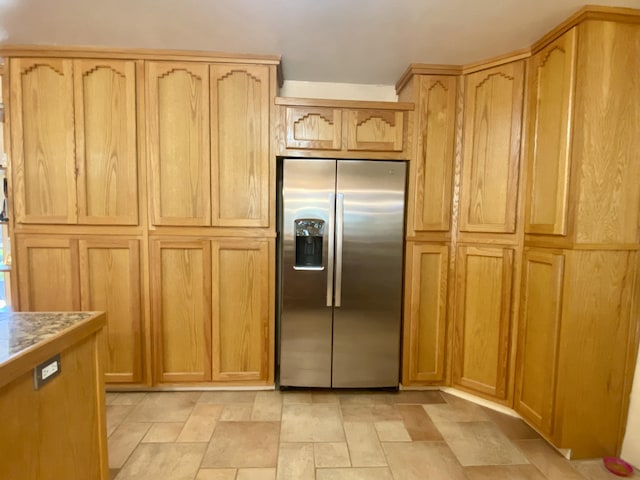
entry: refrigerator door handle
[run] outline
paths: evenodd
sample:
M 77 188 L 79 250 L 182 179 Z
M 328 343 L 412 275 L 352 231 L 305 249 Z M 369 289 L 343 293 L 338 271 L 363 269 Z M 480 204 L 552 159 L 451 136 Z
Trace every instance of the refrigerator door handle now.
M 341 293 L 342 271 L 343 234 L 344 220 L 344 194 L 337 194 L 336 221 L 336 254 L 335 267 L 336 271 L 335 280 L 335 307 L 341 307 Z
M 327 274 L 326 306 L 331 307 L 333 306 L 333 288 L 334 266 L 334 247 L 335 225 L 335 193 L 329 193 L 329 221 L 327 237 L 328 247 Z

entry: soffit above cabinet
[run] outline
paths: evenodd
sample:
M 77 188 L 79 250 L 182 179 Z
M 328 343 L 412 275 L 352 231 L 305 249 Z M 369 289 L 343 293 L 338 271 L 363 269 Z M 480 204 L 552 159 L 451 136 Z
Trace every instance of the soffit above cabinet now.
M 215 1 L 121 0 L 102 2 L 95 0 L 56 0 L 54 8 L 48 0 L 0 0 L 0 42 L 5 44 L 76 45 L 128 48 L 175 49 L 253 53 L 258 54 L 283 54 L 285 79 L 296 80 L 392 85 L 409 63 L 462 65 L 529 46 L 544 34 L 585 4 L 585 0 L 539 0 L 535 2 L 516 0 L 412 0 L 324 1 L 298 0 L 219 0 Z M 609 6 L 638 7 L 638 0 L 597 0 L 599 4 Z

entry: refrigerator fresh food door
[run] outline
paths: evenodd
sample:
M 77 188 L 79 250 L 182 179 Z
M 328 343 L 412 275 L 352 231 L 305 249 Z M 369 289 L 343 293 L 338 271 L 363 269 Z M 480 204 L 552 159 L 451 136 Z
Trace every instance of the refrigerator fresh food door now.
M 397 387 L 399 380 L 402 269 L 406 164 L 402 162 L 376 161 L 337 161 L 335 301 L 333 329 L 333 387 Z
M 336 160 L 307 160 L 285 159 L 283 163 L 283 200 L 281 233 L 282 237 L 282 302 L 280 318 L 280 386 L 331 387 L 332 325 L 335 213 L 335 184 Z

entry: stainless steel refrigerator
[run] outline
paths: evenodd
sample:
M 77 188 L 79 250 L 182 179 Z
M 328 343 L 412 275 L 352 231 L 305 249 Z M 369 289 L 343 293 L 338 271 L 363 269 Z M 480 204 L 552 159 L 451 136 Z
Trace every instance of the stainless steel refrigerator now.
M 402 272 L 406 166 L 404 162 L 312 159 L 283 159 L 282 192 L 280 211 L 280 250 L 279 381 L 281 386 L 328 387 L 397 387 L 399 380 Z

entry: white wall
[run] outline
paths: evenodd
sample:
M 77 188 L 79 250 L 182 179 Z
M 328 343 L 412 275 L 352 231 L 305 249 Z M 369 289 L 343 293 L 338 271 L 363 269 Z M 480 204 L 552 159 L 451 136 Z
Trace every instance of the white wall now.
M 630 398 L 630 406 L 625 435 L 621 451 L 621 457 L 636 467 L 640 467 L 640 362 L 637 361 L 635 373 Z
M 349 100 L 380 101 L 387 101 L 396 102 L 397 98 L 394 85 L 378 85 L 316 82 L 299 81 L 285 80 L 279 95 L 285 97 Z

